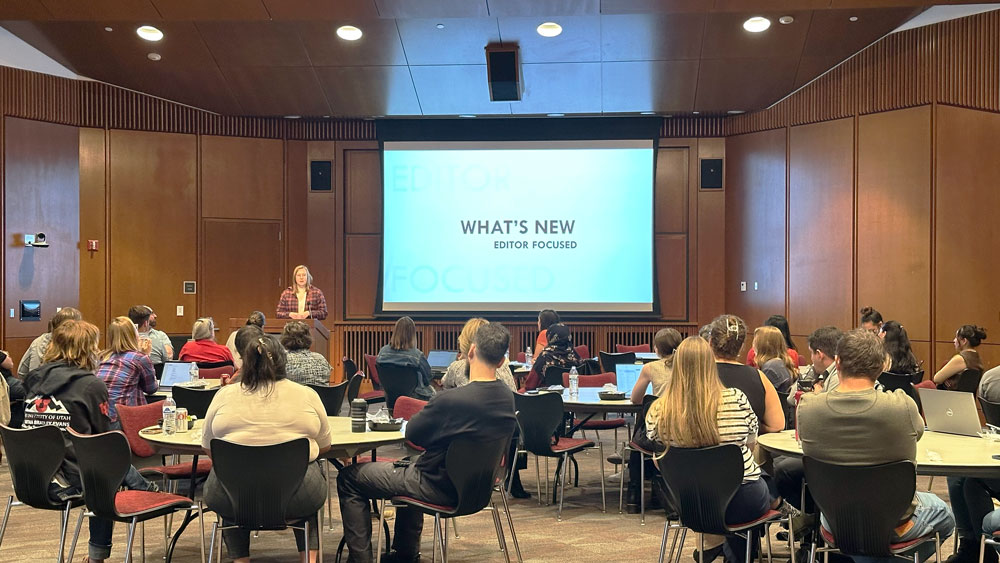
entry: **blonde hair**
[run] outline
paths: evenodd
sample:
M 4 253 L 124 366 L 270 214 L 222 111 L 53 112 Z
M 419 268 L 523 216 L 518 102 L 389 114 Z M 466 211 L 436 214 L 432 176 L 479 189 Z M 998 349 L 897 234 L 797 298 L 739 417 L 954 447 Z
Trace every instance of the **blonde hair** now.
M 210 318 L 199 318 L 194 323 L 192 331 L 192 339 L 196 341 L 209 339 L 214 341 L 214 321 Z
M 130 318 L 125 316 L 118 316 L 110 324 L 108 328 L 108 347 L 102 354 L 102 359 L 108 359 L 113 354 L 119 354 L 131 351 L 139 351 L 137 328 Z
M 489 321 L 483 318 L 472 318 L 467 321 L 463 327 L 458 339 L 458 343 L 461 357 L 468 358 L 469 351 L 476 334 L 481 327 L 489 323 Z
M 297 284 L 295 278 L 299 270 L 304 270 L 306 274 L 306 290 L 312 286 L 313 278 L 307 266 L 303 265 L 297 265 L 293 270 L 292 283 L 293 281 L 293 288 L 297 288 Z
M 88 322 L 80 320 L 66 320 L 53 330 L 51 341 L 42 359 L 43 363 L 65 363 L 92 372 L 96 369 L 98 348 L 99 330 L 96 326 Z
M 717 416 L 724 388 L 719 379 L 715 359 L 709 343 L 700 337 L 687 337 L 678 347 L 674 355 L 672 378 L 663 396 L 658 399 L 660 416 L 655 426 L 660 439 L 665 445 L 673 444 L 679 447 L 702 447 L 720 444 Z
M 791 375 L 791 380 L 795 380 L 798 374 L 798 370 L 787 350 L 787 342 L 779 329 L 771 326 L 762 326 L 754 330 L 753 347 L 755 354 L 755 362 L 758 367 L 762 367 L 767 362 L 773 359 L 780 359 Z

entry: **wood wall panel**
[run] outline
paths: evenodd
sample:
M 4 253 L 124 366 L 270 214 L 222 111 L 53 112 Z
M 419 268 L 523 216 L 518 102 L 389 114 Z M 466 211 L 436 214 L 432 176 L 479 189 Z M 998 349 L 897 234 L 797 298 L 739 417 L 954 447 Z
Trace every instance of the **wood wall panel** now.
M 931 111 L 929 106 L 922 107 L 862 116 L 858 119 L 857 178 L 857 302 L 859 307 L 871 304 L 878 309 L 886 320 L 893 319 L 903 323 L 911 339 L 930 340 L 931 180 Z
M 282 219 L 284 202 L 283 179 L 284 165 L 283 144 L 280 140 L 211 136 L 201 136 L 201 217 L 263 219 Z
M 273 316 L 281 293 L 285 286 L 283 282 L 284 267 L 282 243 L 279 237 L 282 225 L 278 222 L 205 219 L 203 223 L 202 267 L 199 297 L 199 316 L 212 316 L 219 330 L 218 339 L 221 344 L 229 335 L 229 318 L 247 317 L 253 310 L 259 310 L 269 317 Z
M 948 361 L 956 352 L 952 342 L 939 342 L 935 342 L 935 363 L 929 367 L 925 364 L 926 377 L 930 377 Z M 988 369 L 1000 365 L 1000 345 L 996 344 L 988 344 L 984 343 L 977 348 L 985 367 Z
M 345 255 L 348 275 L 345 280 L 346 303 L 344 319 L 363 319 L 372 318 L 377 307 L 377 293 L 382 237 L 377 235 L 346 235 L 345 240 Z
M 798 331 L 808 331 L 826 324 L 849 328 L 853 323 L 852 307 L 853 283 L 853 123 L 851 118 L 791 128 L 789 135 L 789 208 L 793 210 L 789 217 L 789 296 L 788 316 L 791 327 Z
M 107 219 L 106 161 L 107 157 L 106 133 L 103 129 L 81 128 L 79 132 L 80 199 L 79 212 L 80 221 L 79 248 L 80 272 L 80 309 L 84 317 L 100 327 L 103 335 L 109 322 L 108 304 L 109 258 Z M 98 251 L 87 251 L 87 240 L 98 240 Z
M 780 129 L 726 138 L 726 188 L 725 303 L 728 311 L 742 317 L 752 326 L 758 326 L 771 314 L 785 314 L 786 228 L 786 130 Z M 740 291 L 740 281 L 748 283 L 747 292 Z
M 725 233 L 726 223 L 724 190 L 699 190 L 697 194 L 697 223 L 694 237 L 697 242 L 696 266 L 697 272 L 697 299 L 696 318 L 701 322 L 705 322 L 725 312 Z M 698 159 L 725 158 L 725 139 L 698 139 Z M 697 169 L 700 176 L 700 164 Z
M 685 148 L 661 148 L 657 151 L 654 187 L 654 228 L 656 233 L 683 233 L 687 231 L 689 178 L 689 150 Z
M 335 319 L 343 317 L 343 287 L 337 266 L 338 261 L 343 259 L 338 246 L 340 239 L 338 234 L 343 230 L 343 222 L 337 220 L 337 205 L 342 193 L 342 187 L 336 183 L 333 191 L 323 192 L 308 191 L 307 196 L 307 222 L 306 244 L 308 251 L 307 263 L 314 278 L 314 284 L 324 291 L 330 316 Z M 309 142 L 307 148 L 307 162 L 313 160 L 333 160 L 334 179 L 338 177 L 337 173 L 340 163 L 335 142 Z M 291 285 L 291 269 L 286 274 L 286 285 Z
M 687 236 L 683 234 L 655 235 L 654 249 L 656 257 L 657 286 L 660 308 L 660 314 L 663 319 L 680 320 L 688 319 L 688 268 L 687 249 L 688 245 Z
M 1000 243 L 1000 233 L 995 226 L 1000 205 L 1000 191 L 997 187 L 997 180 L 1000 176 L 1000 159 L 996 158 L 1000 127 L 1000 115 L 939 105 L 936 117 L 936 145 L 935 250 L 936 254 L 935 279 L 935 340 L 948 342 L 961 324 L 976 324 L 987 329 L 987 333 L 1000 338 L 1000 293 L 996 284 L 1000 276 L 1000 265 L 995 259 Z
M 58 307 L 79 306 L 79 167 L 80 149 L 78 128 L 69 126 L 7 117 L 4 123 L 4 206 L 4 288 L 5 338 L 36 336 L 47 331 L 47 323 Z M 40 321 L 20 321 L 17 311 L 21 299 L 41 301 L 42 317 Z M 24 247 L 23 234 L 44 232 L 50 244 L 48 248 Z M 6 315 L 11 309 L 15 309 L 15 319 Z
M 159 329 L 169 333 L 188 333 L 197 316 L 195 295 L 183 295 L 183 281 L 197 279 L 198 218 L 197 201 L 197 138 L 193 135 L 114 130 L 109 132 L 110 169 L 108 190 L 110 199 L 109 216 L 110 231 L 109 242 L 111 269 L 110 299 L 112 316 L 124 314 L 131 305 L 147 304 L 157 312 Z M 184 305 L 184 316 L 175 315 L 178 305 Z
M 307 143 L 303 141 L 288 141 L 286 144 L 285 159 L 286 191 L 285 226 L 285 235 L 286 263 L 284 269 L 288 276 L 296 265 L 306 263 L 308 259 L 308 247 L 306 243 L 308 232 L 307 222 L 308 218 L 307 202 L 308 198 L 308 181 Z
M 932 348 L 930 342 L 926 341 L 911 340 L 911 347 L 918 363 L 923 361 L 922 368 L 925 372 L 924 378 L 926 379 L 930 377 L 936 368 L 932 368 L 935 364 L 934 359 L 931 354 L 931 350 Z
M 376 149 L 370 150 L 344 150 L 342 160 L 344 177 L 346 214 L 345 221 L 345 234 L 380 234 L 382 230 L 382 205 L 383 199 L 381 157 L 380 151 Z

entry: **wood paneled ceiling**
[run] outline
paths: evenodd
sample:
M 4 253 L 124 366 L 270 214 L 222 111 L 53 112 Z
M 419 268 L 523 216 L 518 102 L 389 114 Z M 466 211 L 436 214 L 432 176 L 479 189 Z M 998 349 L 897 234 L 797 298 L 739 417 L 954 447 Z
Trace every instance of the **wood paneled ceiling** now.
M 893 0 L 0 0 L 0 25 L 82 76 L 225 114 L 266 116 L 283 115 L 355 117 L 488 115 L 603 114 L 654 112 L 659 114 L 718 113 L 763 109 L 842 61 L 928 7 L 928 2 Z M 520 103 L 490 102 L 484 51 L 486 44 L 517 44 L 521 53 L 524 93 Z M 753 14 L 770 18 L 773 26 L 763 33 L 751 34 L 741 26 Z M 155 44 L 138 38 L 135 28 L 148 23 L 164 31 L 164 38 Z M 335 28 L 347 24 L 363 29 L 363 38 L 352 43 L 337 38 Z M 564 32 L 556 38 L 542 38 L 534 29 L 545 20 L 559 22 Z M 793 16 L 793 24 L 778 24 L 780 16 Z M 153 51 L 161 56 L 158 62 L 146 57 Z

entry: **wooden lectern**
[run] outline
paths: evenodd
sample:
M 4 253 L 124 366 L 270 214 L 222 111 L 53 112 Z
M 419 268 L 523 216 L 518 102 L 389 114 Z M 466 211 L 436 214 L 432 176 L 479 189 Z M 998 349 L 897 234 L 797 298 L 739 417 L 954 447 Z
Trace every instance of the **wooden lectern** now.
M 313 341 L 311 350 L 320 354 L 329 361 L 330 359 L 330 332 L 320 320 L 310 318 L 300 320 L 309 326 Z M 283 331 L 284 325 L 296 319 L 272 319 L 268 318 L 262 330 L 268 334 L 278 335 Z M 234 332 L 238 330 L 246 324 L 246 318 L 230 318 L 229 325 L 230 331 Z

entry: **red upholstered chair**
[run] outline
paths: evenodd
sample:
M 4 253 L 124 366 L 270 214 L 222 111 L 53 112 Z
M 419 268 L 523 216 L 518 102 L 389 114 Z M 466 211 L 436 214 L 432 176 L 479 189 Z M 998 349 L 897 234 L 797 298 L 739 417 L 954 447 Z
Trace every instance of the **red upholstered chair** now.
M 148 520 L 180 511 L 198 511 L 201 527 L 201 554 L 204 559 L 204 526 L 200 507 L 188 498 L 170 493 L 130 490 L 118 491 L 131 463 L 131 455 L 127 439 L 122 432 L 114 431 L 90 436 L 78 434 L 70 428 L 69 432 L 78 459 L 87 507 L 94 516 L 118 522 L 128 523 L 128 538 L 125 550 L 125 563 L 131 563 L 131 555 L 136 526 Z
M 397 397 L 393 410 L 393 416 L 397 418 L 401 418 L 408 421 L 426 405 L 427 401 L 421 400 L 406 396 Z M 405 443 L 408 448 L 421 452 L 425 451 L 425 449 L 408 441 Z
M 149 405 L 134 406 L 118 405 L 117 410 L 122 429 L 132 454 L 139 459 L 147 459 L 156 455 L 157 451 L 151 444 L 139 436 L 139 430 L 151 426 L 155 426 L 162 415 L 163 400 Z M 139 468 L 140 473 L 147 477 L 156 476 L 171 480 L 192 478 L 192 462 L 163 465 Z M 198 461 L 194 473 L 194 477 L 207 477 L 211 470 L 212 464 L 211 459 L 205 458 Z
M 236 369 L 231 364 L 226 366 L 208 368 L 199 368 L 199 374 L 202 379 L 220 379 L 224 376 L 230 377 L 234 375 Z
M 574 349 L 579 357 L 582 359 L 586 359 L 591 358 L 589 348 L 589 346 L 585 344 L 580 344 L 582 345 L 575 346 Z
M 372 383 L 373 391 L 365 392 L 360 393 L 358 396 L 366 401 L 369 405 L 376 403 L 385 402 L 385 394 L 382 388 L 381 381 L 378 374 L 376 366 L 376 361 L 377 357 L 369 354 L 365 354 L 364 358 L 369 370 L 369 377 Z
M 518 352 L 516 357 L 517 361 L 517 362 L 522 364 L 526 363 L 526 353 L 524 352 Z
M 619 344 L 616 344 L 616 353 L 626 353 L 630 352 L 635 353 L 651 353 L 651 348 L 649 344 L 645 344 L 632 346 Z

